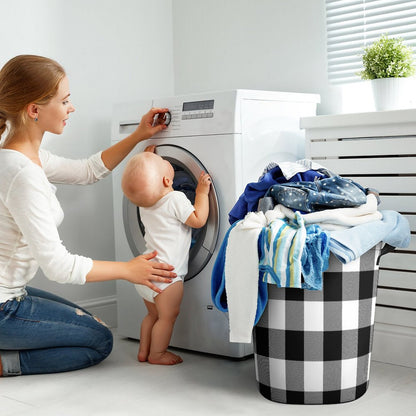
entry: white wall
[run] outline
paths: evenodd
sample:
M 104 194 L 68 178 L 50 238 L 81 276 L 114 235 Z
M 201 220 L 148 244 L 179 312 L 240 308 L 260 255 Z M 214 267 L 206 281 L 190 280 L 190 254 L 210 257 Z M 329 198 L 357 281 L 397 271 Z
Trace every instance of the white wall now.
M 179 94 L 198 91 L 240 88 L 316 93 L 321 94 L 321 104 L 318 108 L 319 113 L 326 114 L 338 111 L 340 104 L 339 90 L 328 83 L 326 69 L 325 0 L 212 0 L 208 1 L 182 0 L 173 0 L 174 63 L 175 67 L 175 93 Z
M 62 155 L 70 157 L 85 157 L 109 145 L 111 110 L 113 102 L 199 91 L 241 88 L 320 93 L 322 103 L 317 110 L 321 114 L 338 112 L 340 100 L 339 91 L 328 83 L 326 73 L 325 30 L 325 0 L 151 0 L 36 0 L 1 0 L 0 66 L 17 54 L 28 53 L 45 55 L 58 60 L 66 69 L 70 80 L 71 96 L 76 109 L 63 135 L 46 137 L 44 146 Z M 114 259 L 114 244 L 111 178 L 109 177 L 99 183 L 89 187 L 59 186 L 58 194 L 65 212 L 65 219 L 60 229 L 61 237 L 70 251 L 100 259 Z M 47 289 L 88 306 L 97 298 L 116 296 L 114 283 L 100 283 L 83 286 L 58 285 L 38 275 L 34 282 L 36 286 Z
M 172 95 L 173 89 L 172 21 L 171 0 L 69 0 L 17 0 L 11 1 L 1 0 L 0 51 L 0 66 L 17 54 L 38 54 L 54 58 L 63 65 L 67 72 L 70 82 L 71 98 L 76 108 L 62 136 L 47 136 L 43 146 L 67 157 L 85 157 L 110 145 L 110 123 L 113 103 L 141 97 L 145 98 L 155 95 Z M 61 239 L 70 251 L 97 259 L 114 260 L 114 239 L 111 176 L 98 183 L 88 187 L 70 186 L 59 186 L 58 195 L 65 213 L 65 219 L 60 228 Z M 84 286 L 60 285 L 49 281 L 38 273 L 33 284 L 51 291 L 88 306 L 92 299 L 115 296 L 115 286 L 114 282 L 89 284 Z

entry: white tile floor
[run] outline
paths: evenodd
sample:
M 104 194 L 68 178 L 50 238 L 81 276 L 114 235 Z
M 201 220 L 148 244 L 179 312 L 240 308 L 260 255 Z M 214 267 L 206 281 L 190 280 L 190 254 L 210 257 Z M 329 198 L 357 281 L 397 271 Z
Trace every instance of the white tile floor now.
M 185 362 L 174 367 L 154 366 L 136 361 L 138 342 L 120 338 L 115 334 L 115 347 L 110 357 L 99 365 L 88 369 L 62 374 L 8 378 L 0 378 L 0 416 L 34 415 L 75 416 L 113 416 L 136 415 L 156 416 L 255 415 L 263 416 L 274 415 L 337 415 L 412 416 L 416 414 L 416 369 L 408 368 L 373 362 L 371 369 L 370 386 L 366 394 L 356 401 L 344 404 L 319 406 L 286 405 L 269 401 L 259 394 L 255 377 L 253 359 L 235 361 L 188 352 L 180 352 Z

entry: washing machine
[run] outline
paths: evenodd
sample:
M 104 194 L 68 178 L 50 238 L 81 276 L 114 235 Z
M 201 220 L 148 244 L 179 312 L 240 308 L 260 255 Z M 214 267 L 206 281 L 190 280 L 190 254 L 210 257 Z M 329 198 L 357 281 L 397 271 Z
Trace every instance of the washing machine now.
M 145 248 L 143 235 L 145 231 L 141 223 L 139 210 L 123 196 L 120 185 L 124 165 L 131 156 L 151 144 L 156 145 L 156 153 L 170 161 L 175 170 L 174 188 L 183 191 L 192 202 L 197 180 L 201 171 L 209 173 L 212 183 L 209 199 L 209 218 L 204 228 L 193 231 L 189 260 L 189 270 L 184 283 L 184 294 L 180 313 L 175 325 L 170 345 L 174 347 L 239 359 L 252 355 L 252 344 L 229 343 L 229 329 L 228 314 L 217 310 L 211 299 L 211 274 L 220 245 L 229 226 L 228 215 L 247 183 L 258 180 L 268 162 L 294 161 L 304 157 L 304 135 L 299 126 L 300 117 L 315 115 L 320 96 L 313 94 L 244 90 L 231 90 L 143 100 L 115 105 L 112 123 L 112 142 L 118 142 L 136 129 L 142 115 L 152 107 L 170 108 L 170 122 L 167 128 L 150 139 L 138 144 L 129 156 L 113 173 L 115 241 L 116 260 L 125 261 L 144 252 Z M 144 304 L 131 283 L 117 280 L 118 335 L 139 340 L 141 322 L 146 313 Z

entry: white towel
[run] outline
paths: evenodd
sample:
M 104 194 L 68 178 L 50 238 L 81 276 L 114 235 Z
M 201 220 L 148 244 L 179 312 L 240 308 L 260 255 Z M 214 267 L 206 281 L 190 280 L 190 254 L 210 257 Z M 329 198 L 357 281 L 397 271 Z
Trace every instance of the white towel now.
M 259 212 L 249 212 L 242 221 L 233 228 L 230 233 L 226 250 L 224 270 L 225 278 L 225 287 L 229 314 L 230 342 L 251 343 L 252 331 L 254 325 L 257 306 L 259 270 L 258 245 L 258 238 L 261 231 L 269 222 L 276 218 L 284 218 L 278 209 L 265 213 Z
M 313 170 L 326 169 L 326 168 L 319 164 L 309 159 L 302 159 L 295 162 L 279 162 L 278 165 L 281 170 L 284 177 L 288 180 L 298 173 L 305 172 L 309 170 Z

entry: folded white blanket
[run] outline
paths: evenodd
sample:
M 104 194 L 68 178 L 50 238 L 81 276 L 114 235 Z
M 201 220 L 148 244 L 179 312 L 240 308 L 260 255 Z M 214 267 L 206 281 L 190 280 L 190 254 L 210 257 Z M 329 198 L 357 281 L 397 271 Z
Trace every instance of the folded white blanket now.
M 340 208 L 330 209 L 309 213 L 302 215 L 305 224 L 316 224 L 325 230 L 341 230 L 369 222 L 379 220 L 382 218 L 382 214 L 377 210 L 377 197 L 373 194 L 368 194 L 366 203 L 356 207 L 350 208 Z M 281 212 L 285 216 L 291 219 L 295 218 L 295 212 L 289 208 L 279 204 L 278 208 Z

